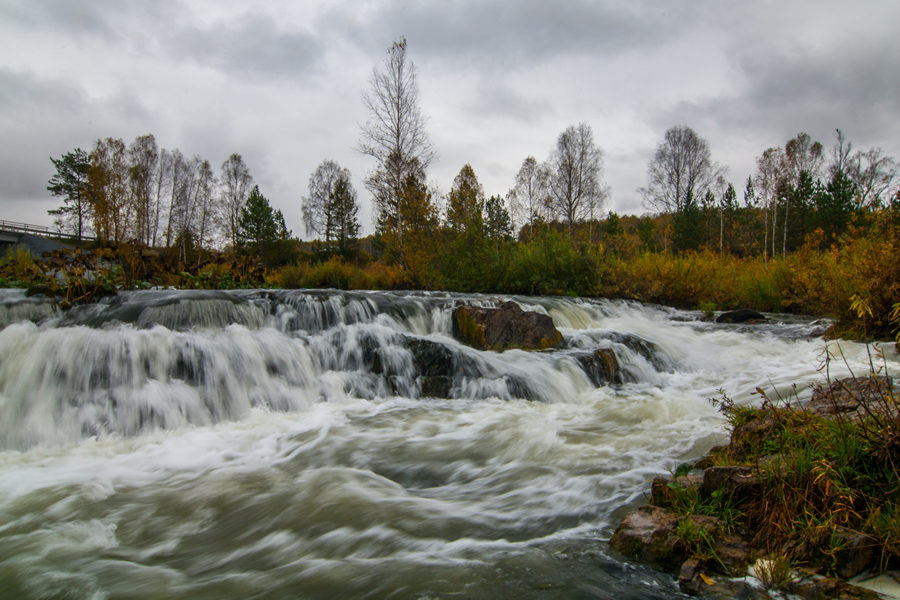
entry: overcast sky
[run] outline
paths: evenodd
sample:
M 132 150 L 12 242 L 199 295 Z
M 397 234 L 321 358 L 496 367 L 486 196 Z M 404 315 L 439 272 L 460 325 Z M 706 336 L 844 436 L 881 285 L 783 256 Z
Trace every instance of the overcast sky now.
M 714 159 L 728 167 L 728 175 L 740 192 L 759 154 L 804 130 L 830 148 L 839 127 L 859 150 L 875 146 L 900 159 L 900 1 L 622 1 L 616 2 L 512 0 L 235 2 L 220 0 L 0 0 L 0 218 L 50 224 L 46 211 L 61 204 L 44 189 L 54 171 L 49 160 L 77 147 L 89 150 L 96 138 L 119 137 L 129 143 L 138 135 L 153 133 L 160 146 L 202 156 L 218 167 L 233 151 L 242 154 L 263 194 L 284 213 L 289 227 L 303 238 L 299 204 L 311 173 L 324 158 L 351 169 L 361 202 L 363 228 L 372 231 L 369 196 L 361 183 L 374 161 L 355 150 L 366 114 L 361 98 L 374 67 L 380 66 L 392 41 L 404 35 L 418 72 L 421 106 L 437 156 L 427 176 L 444 193 L 464 163 L 470 163 L 488 195 L 506 193 L 526 156 L 547 159 L 559 133 L 569 125 L 588 122 L 604 155 L 604 174 L 611 193 L 607 208 L 623 214 L 645 213 L 637 188 L 645 184 L 647 164 L 668 127 L 687 124 L 709 141 Z

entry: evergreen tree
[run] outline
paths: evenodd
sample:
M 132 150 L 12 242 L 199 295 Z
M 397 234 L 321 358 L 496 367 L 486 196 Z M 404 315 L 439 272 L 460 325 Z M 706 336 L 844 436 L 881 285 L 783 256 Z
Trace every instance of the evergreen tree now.
M 680 252 L 699 249 L 703 241 L 704 227 L 703 213 L 689 190 L 682 207 L 673 216 L 673 223 L 674 234 L 673 241 L 674 249 Z
M 512 240 L 513 232 L 510 215 L 503 200 L 500 196 L 495 195 L 490 197 L 486 202 L 485 207 L 485 234 L 487 238 L 497 243 Z
M 58 159 L 50 158 L 57 172 L 52 176 L 48 183 L 47 189 L 53 196 L 62 197 L 64 202 L 63 206 L 47 211 L 51 215 L 57 217 L 57 221 L 61 228 L 73 232 L 77 240 L 81 240 L 90 215 L 90 205 L 86 197 L 86 190 L 91 163 L 89 154 L 78 147 L 72 151 L 63 155 Z
M 357 219 L 358 207 L 355 191 L 349 179 L 349 173 L 341 173 L 337 178 L 327 205 L 327 212 L 329 216 L 327 223 L 326 239 L 333 241 L 336 247 L 337 252 L 344 256 L 348 255 L 355 244 L 360 227 Z
M 268 201 L 260 192 L 258 186 L 254 186 L 247 198 L 245 205 L 241 208 L 239 224 L 239 236 L 241 244 L 247 246 L 252 246 L 258 249 L 264 244 L 271 243 L 278 238 L 279 230 L 279 224 L 276 220 L 276 215 Z M 282 215 L 281 220 L 282 233 L 286 231 Z

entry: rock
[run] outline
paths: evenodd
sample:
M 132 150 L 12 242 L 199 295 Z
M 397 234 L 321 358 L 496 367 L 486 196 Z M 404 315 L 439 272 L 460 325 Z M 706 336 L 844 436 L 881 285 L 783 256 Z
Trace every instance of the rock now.
M 724 534 L 717 542 L 715 550 L 718 562 L 717 566 L 725 568 L 729 575 L 736 576 L 745 572 L 751 562 L 752 548 L 747 540 L 739 536 L 731 534 Z
M 791 585 L 789 591 L 805 600 L 839 599 L 844 600 L 878 600 L 883 597 L 870 590 L 850 584 L 840 579 L 831 577 L 826 577 L 802 581 Z
M 880 556 L 880 546 L 877 540 L 865 534 L 842 527 L 837 527 L 832 540 L 841 548 L 834 552 L 836 567 L 836 572 L 840 577 L 849 579 L 873 567 L 877 567 Z
M 852 377 L 835 380 L 826 385 L 820 384 L 814 387 L 813 394 L 805 409 L 815 414 L 825 416 L 850 413 L 854 412 L 864 414 L 867 408 L 873 411 L 880 411 L 890 404 L 889 393 L 893 385 L 892 379 L 888 376 L 869 376 L 865 377 Z
M 729 452 L 732 457 L 742 456 L 748 450 L 759 447 L 763 441 L 773 436 L 778 426 L 774 418 L 770 412 L 766 412 L 761 416 L 745 423 L 735 428 L 732 432 L 729 447 Z
M 750 324 L 767 322 L 767 318 L 762 313 L 749 309 L 737 309 L 739 310 L 728 311 L 724 312 L 717 317 L 715 321 L 717 323 L 752 323 Z
M 680 490 L 698 490 L 702 484 L 703 480 L 703 475 L 686 475 L 672 479 L 664 477 L 655 478 L 651 485 L 651 491 L 650 504 L 661 507 L 667 508 L 672 506 L 675 494 L 679 493 Z
M 610 348 L 603 349 L 598 349 L 592 352 L 579 352 L 572 355 L 573 357 L 594 385 L 598 387 L 611 383 L 622 383 L 622 376 L 619 364 L 614 351 Z
M 412 355 L 414 368 L 419 376 L 426 377 L 453 377 L 455 369 L 456 357 L 448 346 L 428 339 L 406 337 L 403 342 Z
M 444 376 L 422 376 L 417 379 L 420 387 L 420 393 L 422 397 L 441 398 L 446 399 L 451 397 L 451 391 L 453 383 L 452 377 Z
M 541 350 L 557 347 L 562 341 L 562 334 L 554 327 L 551 317 L 539 313 L 523 311 L 516 303 L 509 301 L 496 308 L 486 308 L 467 306 L 458 307 L 454 312 L 452 321 L 453 335 L 460 341 L 477 349 L 501 351 L 514 348 L 529 350 Z
M 623 519 L 610 541 L 610 547 L 631 558 L 669 570 L 677 569 L 686 558 L 683 553 L 677 549 L 677 540 L 675 536 L 678 519 L 675 513 L 667 509 L 649 505 L 643 505 L 627 514 Z
M 614 333 L 608 337 L 611 341 L 623 344 L 628 348 L 645 359 L 657 370 L 662 371 L 672 368 L 665 358 L 662 350 L 657 344 L 637 335 L 628 333 Z
M 758 479 L 753 473 L 751 468 L 746 466 L 718 466 L 707 468 L 704 472 L 701 490 L 702 494 L 709 496 L 717 490 L 722 490 L 727 494 L 739 498 L 745 498 L 760 492 L 760 485 Z
M 686 594 L 696 595 L 700 592 L 701 588 L 704 584 L 700 576 L 702 572 L 702 564 L 700 560 L 696 558 L 688 558 L 682 565 L 679 573 L 678 580 L 679 590 Z

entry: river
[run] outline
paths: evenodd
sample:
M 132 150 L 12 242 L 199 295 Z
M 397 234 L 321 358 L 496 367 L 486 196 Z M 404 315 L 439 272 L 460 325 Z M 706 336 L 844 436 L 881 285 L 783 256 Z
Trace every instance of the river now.
M 606 544 L 623 512 L 643 500 L 651 479 L 725 441 L 725 421 L 708 399 L 724 391 L 738 403 L 759 402 L 753 391 L 808 397 L 810 383 L 823 380 L 823 323 L 775 314 L 768 325 L 720 325 L 702 320 L 701 313 L 610 300 L 513 297 L 524 309 L 548 313 L 565 337 L 562 349 L 546 352 L 483 352 L 461 345 L 451 336 L 451 312 L 458 304 L 496 305 L 506 298 L 435 293 L 296 291 L 139 291 L 58 313 L 51 304 L 13 289 L 0 292 L 0 597 L 93 599 L 220 598 L 606 598 L 618 600 L 680 597 L 672 576 L 623 561 Z M 408 341 L 425 340 L 444 349 L 458 366 L 445 399 L 425 396 Z M 622 369 L 618 382 L 595 386 L 574 357 L 597 348 L 612 348 Z M 832 375 L 868 370 L 866 346 L 830 341 Z

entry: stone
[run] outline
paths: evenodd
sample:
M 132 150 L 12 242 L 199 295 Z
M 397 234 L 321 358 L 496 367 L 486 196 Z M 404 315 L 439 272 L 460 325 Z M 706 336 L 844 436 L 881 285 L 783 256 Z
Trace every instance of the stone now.
M 872 411 L 884 411 L 886 406 L 890 405 L 890 391 L 893 385 L 892 379 L 888 376 L 846 377 L 835 380 L 826 385 L 820 384 L 814 387 L 812 396 L 805 409 L 817 415 L 828 416 L 842 414 L 855 413 L 860 416 L 865 413 L 867 408 Z
M 679 572 L 678 583 L 680 591 L 686 594 L 693 595 L 697 595 L 704 584 L 700 576 L 702 572 L 702 564 L 700 560 L 696 558 L 688 558 L 682 565 Z
M 674 500 L 675 494 L 679 493 L 678 489 L 687 491 L 694 490 L 699 490 L 703 481 L 703 475 L 686 475 L 672 479 L 665 477 L 659 477 L 654 479 L 651 485 L 651 491 L 650 504 L 661 507 L 667 508 L 671 507 Z
M 610 547 L 628 557 L 669 570 L 676 570 L 686 557 L 677 547 L 678 543 L 675 535 L 678 519 L 675 513 L 667 509 L 649 505 L 643 505 L 629 512 L 623 519 L 610 541 Z
M 572 356 L 588 377 L 591 382 L 597 387 L 612 383 L 622 383 L 622 376 L 620 367 L 616 356 L 612 348 L 596 349 L 592 352 L 579 352 L 572 355 Z
M 487 308 L 468 306 L 458 307 L 453 314 L 452 325 L 454 337 L 463 343 L 478 349 L 500 351 L 516 348 L 527 350 L 543 350 L 557 347 L 562 341 L 562 335 L 554 325 L 551 318 L 547 315 L 523 310 L 516 302 L 506 301 L 497 308 Z
M 741 456 L 745 452 L 759 446 L 767 439 L 772 438 L 777 429 L 778 425 L 771 413 L 767 412 L 762 416 L 751 420 L 735 428 L 732 432 L 729 447 L 729 452 L 731 456 Z
M 745 323 L 754 324 L 767 322 L 767 318 L 762 313 L 749 309 L 738 309 L 724 312 L 717 317 L 715 323 Z
M 722 490 L 727 494 L 737 498 L 745 498 L 760 492 L 760 485 L 750 466 L 716 466 L 707 468 L 704 472 L 701 490 L 702 494 L 709 496 L 717 490 Z
M 842 578 L 849 579 L 873 567 L 877 567 L 881 549 L 877 540 L 868 535 L 842 527 L 835 529 L 833 540 L 840 549 L 834 552 L 836 572 Z

